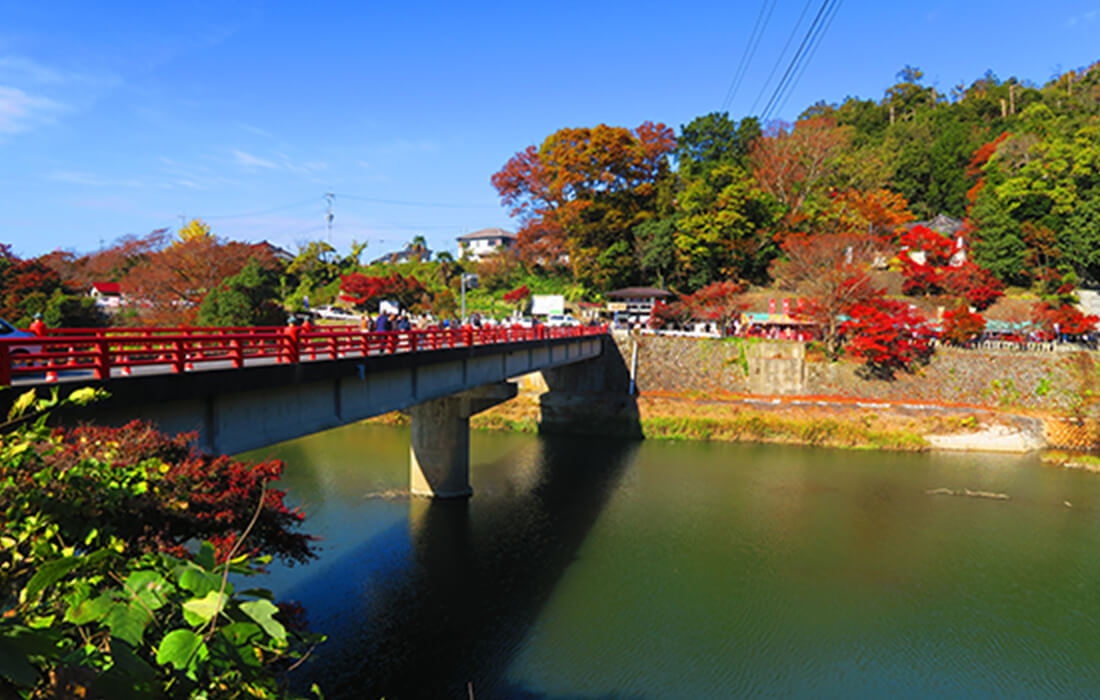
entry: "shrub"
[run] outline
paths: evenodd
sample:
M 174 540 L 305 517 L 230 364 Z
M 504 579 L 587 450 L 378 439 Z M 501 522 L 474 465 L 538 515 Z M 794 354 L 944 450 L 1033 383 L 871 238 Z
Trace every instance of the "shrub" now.
M 59 403 L 55 395 L 39 399 L 32 390 L 16 401 L 0 443 L 0 697 L 285 697 L 282 675 L 322 639 L 287 626 L 297 619 L 281 613 L 268 591 L 236 591 L 227 577 L 257 574 L 272 555 L 301 562 L 313 556 L 309 537 L 290 532 L 303 518 L 285 507 L 282 494 L 266 486 L 282 470 L 278 461 L 253 466 L 227 458 L 210 458 L 195 453 L 190 436 L 168 438 L 137 422 L 120 429 L 48 430 L 42 412 Z M 95 397 L 92 390 L 77 390 L 69 400 L 78 403 Z

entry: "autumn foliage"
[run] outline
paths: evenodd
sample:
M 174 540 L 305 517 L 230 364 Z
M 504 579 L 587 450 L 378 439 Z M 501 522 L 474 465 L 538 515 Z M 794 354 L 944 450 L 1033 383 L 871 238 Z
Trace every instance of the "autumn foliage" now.
M 1050 338 L 1055 338 L 1061 335 L 1078 337 L 1095 331 L 1100 318 L 1094 315 L 1087 315 L 1074 305 L 1068 303 L 1057 305 L 1047 302 L 1042 302 L 1035 305 L 1032 312 L 1032 321 Z
M 715 322 L 723 326 L 732 323 L 748 305 L 742 294 L 747 290 L 747 284 L 737 281 L 714 282 L 679 301 L 683 314 L 692 319 Z
M 618 251 L 631 255 L 631 228 L 645 219 L 652 207 L 658 181 L 668 170 L 668 156 L 677 145 L 673 130 L 662 124 L 646 122 L 635 129 L 606 126 L 558 129 L 537 148 L 533 145 L 515 155 L 491 179 L 503 202 L 522 223 L 517 235 L 520 256 L 530 264 L 551 267 L 568 265 L 581 275 L 596 279 L 614 273 Z
M 523 285 L 503 295 L 503 300 L 509 303 L 516 303 L 530 296 L 531 293 L 529 289 L 526 285 Z
M 209 227 L 197 219 L 180 230 L 178 238 L 159 250 L 146 252 L 144 263 L 131 267 L 121 281 L 123 292 L 137 301 L 140 321 L 150 325 L 191 325 L 195 323 L 202 303 L 208 293 L 220 285 L 224 280 L 241 272 L 250 259 L 255 258 L 262 266 L 270 266 L 274 264 L 269 251 L 245 243 L 224 240 L 212 234 Z
M 823 329 L 827 352 L 834 357 L 839 351 L 839 324 L 837 319 L 855 305 L 879 296 L 882 291 L 873 286 L 870 275 L 870 263 L 874 253 L 874 242 L 869 236 L 842 233 L 813 235 L 801 234 L 789 234 L 782 243 L 783 257 L 773 267 L 772 272 L 783 288 L 797 291 L 809 300 L 797 313 L 798 317 L 812 322 Z
M 102 502 L 79 488 L 79 479 L 58 480 L 53 486 L 42 485 L 42 492 L 51 494 L 40 506 L 47 510 L 56 507 L 54 515 L 62 521 L 94 521 L 144 550 L 185 555 L 184 545 L 194 540 L 210 540 L 223 555 L 247 526 L 258 504 L 263 482 L 278 481 L 284 465 L 276 460 L 251 465 L 225 456 L 210 457 L 194 448 L 195 434 L 168 437 L 139 420 L 118 428 L 87 426 L 58 431 L 59 449 L 39 455 L 44 466 L 54 471 L 76 469 L 92 460 L 103 470 L 126 470 L 142 464 L 157 471 L 156 492 L 149 491 L 128 497 L 124 503 Z M 269 554 L 291 562 L 303 563 L 314 557 L 310 536 L 292 531 L 303 521 L 303 514 L 285 506 L 283 491 L 266 487 L 262 506 L 248 541 L 253 554 Z M 11 477 L 33 479 L 33 474 Z
M 945 312 L 943 319 L 943 328 L 941 337 L 945 342 L 959 346 L 965 346 L 979 338 L 985 329 L 986 321 L 980 314 L 974 313 L 964 306 L 950 311 Z
M 906 303 L 884 298 L 878 298 L 871 301 L 854 305 L 849 310 L 850 319 L 843 324 L 843 331 L 847 338 L 849 351 L 856 357 L 864 359 L 873 372 L 881 376 L 890 377 L 898 370 L 910 370 L 914 363 L 926 359 L 932 352 L 931 339 L 932 333 L 925 320 Z
M 402 308 L 413 308 L 427 304 L 426 289 L 413 275 L 405 277 L 396 272 L 388 276 L 368 276 L 361 273 L 353 273 L 341 277 L 340 289 L 344 300 L 353 304 L 359 309 L 376 308 L 380 300 L 389 300 L 397 302 Z
M 832 119 L 825 117 L 812 117 L 798 122 L 792 126 L 780 123 L 773 124 L 762 138 L 756 140 L 751 147 L 750 160 L 755 178 L 761 188 L 785 208 L 784 225 L 797 229 L 807 217 L 807 207 L 814 195 L 823 189 L 825 180 L 829 174 L 829 163 L 842 151 L 849 139 L 849 128 L 838 127 Z
M 915 226 L 901 237 L 902 254 L 903 293 L 910 295 L 948 294 L 962 299 L 979 310 L 985 310 L 1003 294 L 1004 284 L 986 270 L 968 260 L 952 262 L 951 257 L 955 250 L 952 240 L 924 226 Z M 923 254 L 924 261 L 913 260 L 912 253 Z

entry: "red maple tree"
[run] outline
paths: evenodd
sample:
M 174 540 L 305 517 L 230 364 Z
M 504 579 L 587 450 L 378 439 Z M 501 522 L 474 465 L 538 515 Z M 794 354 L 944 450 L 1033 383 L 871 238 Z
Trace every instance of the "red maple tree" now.
M 943 329 L 941 337 L 944 341 L 954 345 L 962 346 L 967 345 L 981 336 L 986 326 L 986 320 L 979 314 L 971 312 L 967 307 L 963 306 L 945 313 L 943 319 Z
M 871 281 L 870 264 L 874 256 L 874 241 L 870 236 L 847 233 L 813 235 L 799 234 L 788 234 L 781 245 L 784 255 L 772 268 L 772 276 L 778 280 L 782 288 L 797 291 L 809 300 L 795 312 L 795 316 L 812 322 L 822 329 L 826 353 L 831 357 L 836 357 L 840 348 L 840 326 L 838 317 L 855 305 L 881 295 L 882 290 L 874 287 Z
M 897 370 L 909 371 L 914 363 L 927 358 L 932 351 L 931 341 L 932 333 L 924 318 L 906 303 L 881 297 L 867 302 L 862 302 L 851 307 L 848 312 L 850 319 L 843 324 L 843 331 L 848 339 L 848 348 L 854 356 L 864 359 L 871 370 L 880 376 L 892 377 Z
M 1047 302 L 1039 302 L 1032 309 L 1032 320 L 1048 338 L 1057 338 L 1061 336 L 1076 338 L 1095 331 L 1100 318 L 1094 315 L 1087 315 L 1074 305 L 1069 303 L 1064 303 L 1057 305 Z
M 723 281 L 710 284 L 681 299 L 679 312 L 695 320 L 715 322 L 724 327 L 733 322 L 748 305 L 742 295 L 748 287 L 743 281 Z
M 399 273 L 395 272 L 388 276 L 369 276 L 362 273 L 353 273 L 341 277 L 340 289 L 344 300 L 355 305 L 358 310 L 366 310 L 368 306 L 376 309 L 379 302 L 383 300 L 396 301 L 401 307 L 415 310 L 422 306 L 430 306 L 430 300 L 425 288 L 414 275 L 404 277 Z

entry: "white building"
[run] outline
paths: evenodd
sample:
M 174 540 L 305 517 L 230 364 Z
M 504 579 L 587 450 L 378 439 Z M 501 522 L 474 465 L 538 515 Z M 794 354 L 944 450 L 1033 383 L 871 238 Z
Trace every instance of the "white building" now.
M 88 294 L 94 299 L 96 304 L 101 308 L 111 311 L 121 308 L 125 303 L 121 291 L 119 283 L 115 282 L 94 282 Z
M 478 261 L 488 255 L 501 251 L 510 249 L 514 247 L 517 239 L 516 235 L 500 228 L 487 228 L 458 237 L 460 258 L 474 261 Z

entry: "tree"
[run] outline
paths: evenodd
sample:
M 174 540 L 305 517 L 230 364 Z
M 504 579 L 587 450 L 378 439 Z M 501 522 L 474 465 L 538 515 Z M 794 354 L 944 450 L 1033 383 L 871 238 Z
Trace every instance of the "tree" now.
M 696 174 L 722 164 L 744 165 L 752 145 L 762 133 L 758 120 L 754 117 L 745 117 L 738 125 L 729 119 L 728 113 L 715 112 L 697 118 L 682 127 L 675 152 L 681 174 L 687 175 Z
M 945 312 L 943 319 L 943 331 L 941 336 L 944 341 L 957 346 L 966 346 L 978 339 L 984 331 L 986 326 L 986 321 L 980 314 L 974 313 L 963 305 L 955 309 Z
M 361 273 L 353 273 L 342 277 L 340 288 L 343 293 L 343 299 L 355 305 L 358 310 L 372 310 L 377 311 L 379 302 L 383 300 L 395 301 L 403 309 L 416 310 L 421 307 L 425 310 L 431 306 L 431 299 L 423 285 L 413 276 L 404 277 L 395 272 L 388 276 L 368 276 Z
M 169 325 L 194 323 L 204 297 L 227 278 L 238 274 L 253 256 L 263 264 L 273 264 L 270 253 L 243 243 L 221 240 L 210 232 L 209 227 L 197 219 L 181 230 L 181 237 L 163 249 L 148 255 L 146 263 L 131 268 L 122 282 L 122 288 L 137 300 L 143 320 L 149 323 Z
M 768 232 L 776 217 L 775 208 L 749 173 L 738 165 L 730 163 L 718 165 L 697 174 L 685 176 L 678 202 L 680 214 L 676 219 L 673 243 L 678 279 L 690 287 L 698 287 L 732 277 L 764 281 L 768 265 L 778 251 Z
M 713 283 L 680 300 L 681 308 L 686 315 L 696 320 L 714 322 L 721 328 L 731 325 L 747 307 L 747 301 L 742 297 L 747 288 L 745 283 L 737 281 L 724 281 Z
M 1004 294 L 1004 285 L 988 271 L 969 261 L 965 261 L 961 265 L 946 267 L 940 278 L 940 284 L 947 293 L 966 300 L 968 304 L 980 311 L 985 310 Z
M 855 305 L 881 295 L 881 290 L 871 285 L 870 266 L 874 256 L 873 241 L 868 235 L 836 234 L 788 234 L 782 245 L 783 256 L 773 265 L 772 273 L 782 288 L 796 291 L 808 297 L 808 302 L 796 313 L 800 317 L 810 320 L 822 328 L 826 354 L 833 358 L 838 356 L 840 348 L 840 325 L 839 316 L 846 313 Z
M 824 185 L 829 175 L 829 164 L 849 142 L 849 128 L 837 127 L 831 118 L 815 117 L 797 122 L 793 127 L 780 123 L 773 124 L 762 137 L 752 143 L 750 158 L 754 175 L 762 190 L 780 203 L 784 210 L 784 223 L 789 228 L 797 228 L 807 217 L 812 204 L 819 205 L 824 193 Z
M 20 260 L 9 254 L 5 261 L 6 269 L 0 283 L 0 316 L 18 325 L 24 326 L 28 324 L 35 313 L 43 313 L 55 291 L 66 292 L 60 277 L 54 270 L 37 260 Z
M 531 295 L 530 289 L 525 285 L 523 285 L 503 295 L 503 300 L 508 303 L 516 306 L 517 311 L 520 311 L 525 302 Z
M 679 267 L 677 262 L 676 235 L 677 220 L 673 217 L 663 217 L 648 220 L 634 227 L 633 231 L 639 268 L 643 274 L 654 280 L 658 286 L 665 286 L 669 280 L 678 275 Z
M 932 351 L 930 340 L 932 334 L 924 319 L 907 304 L 894 300 L 878 297 L 852 305 L 847 312 L 851 319 L 843 323 L 843 331 L 848 338 L 848 347 L 854 356 L 864 359 L 872 373 L 883 378 L 892 378 L 897 370 L 910 371 L 914 363 L 926 359 Z
M 491 178 L 505 205 L 512 207 L 512 215 L 519 216 L 522 224 L 517 234 L 519 254 L 526 262 L 546 267 L 558 267 L 568 263 L 577 279 L 590 283 L 625 273 L 610 266 L 628 265 L 625 275 L 633 274 L 633 228 L 655 214 L 658 196 L 658 183 L 668 175 L 668 156 L 676 145 L 672 130 L 661 124 L 645 123 L 633 130 L 602 125 L 591 128 L 564 128 L 550 135 L 537 150 L 534 145 L 517 154 Z M 621 241 L 623 248 L 613 248 Z
M 1033 307 L 1032 322 L 1042 330 L 1048 338 L 1059 338 L 1065 336 L 1076 338 L 1096 331 L 1097 324 L 1100 319 L 1094 315 L 1087 315 L 1074 305 L 1066 303 L 1056 305 L 1049 302 L 1039 302 Z
M 249 260 L 242 270 L 206 295 L 200 307 L 198 321 L 201 326 L 262 326 L 283 325 L 286 313 L 278 301 L 278 280 L 274 270 L 261 264 L 254 258 Z
M 1060 238 L 1066 252 L 1066 258 L 1077 270 L 1080 277 L 1095 283 L 1100 283 L 1100 187 L 1090 193 L 1068 218 Z
M 882 188 L 864 192 L 849 188 L 843 191 L 832 193 L 831 204 L 824 218 L 832 221 L 832 230 L 848 232 L 854 234 L 867 233 L 873 235 L 882 245 L 891 245 L 896 242 L 905 224 L 913 221 L 915 217 L 909 209 L 907 200 L 901 195 Z

